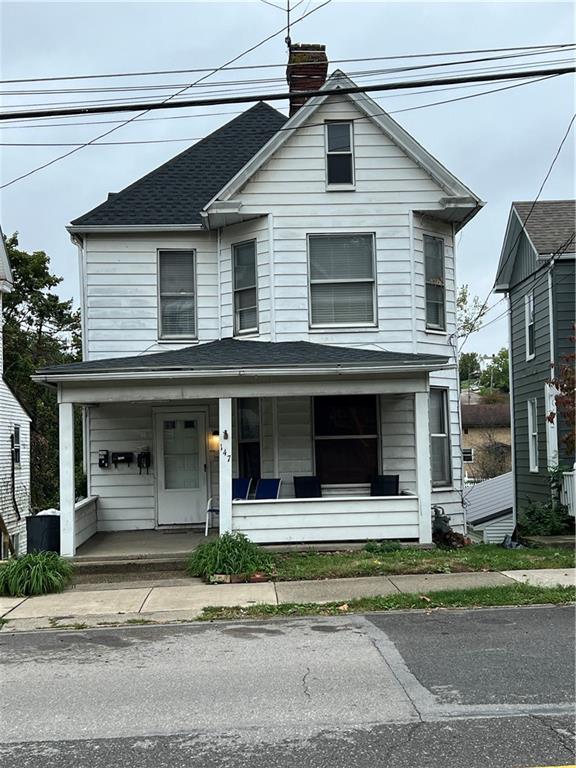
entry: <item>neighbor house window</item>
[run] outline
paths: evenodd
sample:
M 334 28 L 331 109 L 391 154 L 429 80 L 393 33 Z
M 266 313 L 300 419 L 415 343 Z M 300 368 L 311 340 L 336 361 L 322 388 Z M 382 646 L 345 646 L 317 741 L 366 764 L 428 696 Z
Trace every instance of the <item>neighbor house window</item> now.
M 426 329 L 445 331 L 446 328 L 446 300 L 444 258 L 444 241 L 440 238 L 423 235 L 426 290 Z
M 239 476 L 243 478 L 251 478 L 254 482 L 261 477 L 260 432 L 260 410 L 258 398 L 240 398 L 237 402 L 238 426 L 238 436 Z
M 235 334 L 239 334 L 258 331 L 256 246 L 256 241 L 250 241 L 233 246 L 234 315 Z
M 535 398 L 527 401 L 528 417 L 529 463 L 531 472 L 538 472 L 538 434 L 537 411 L 537 401 Z
M 326 157 L 327 185 L 345 185 L 349 186 L 354 184 L 353 139 L 353 122 L 326 122 Z
M 378 423 L 376 395 L 352 395 L 350 396 L 323 396 L 314 398 L 314 423 L 315 463 L 316 473 L 322 484 L 368 484 L 378 473 Z
M 531 292 L 525 296 L 525 318 L 526 340 L 526 359 L 528 360 L 533 358 L 535 354 L 535 324 L 534 301 L 534 293 Z
M 465 463 L 472 463 L 474 460 L 474 452 L 473 448 L 464 448 L 462 449 L 463 461 Z
M 19 465 L 21 462 L 21 455 L 20 432 L 20 426 L 16 425 L 13 427 L 12 442 L 12 450 L 13 460 L 14 464 Z
M 450 444 L 447 389 L 431 388 L 429 397 L 430 409 L 429 415 L 430 425 L 431 463 L 432 485 L 436 487 L 449 486 L 452 480 L 450 455 L 451 457 Z
M 160 336 L 166 338 L 173 338 L 182 337 L 191 338 L 196 337 L 196 297 L 195 274 L 195 251 L 172 251 L 164 250 L 159 252 L 159 292 L 160 314 Z
M 309 235 L 310 319 L 312 326 L 334 326 L 375 325 L 375 303 L 374 239 L 372 234 L 344 234 L 340 235 Z

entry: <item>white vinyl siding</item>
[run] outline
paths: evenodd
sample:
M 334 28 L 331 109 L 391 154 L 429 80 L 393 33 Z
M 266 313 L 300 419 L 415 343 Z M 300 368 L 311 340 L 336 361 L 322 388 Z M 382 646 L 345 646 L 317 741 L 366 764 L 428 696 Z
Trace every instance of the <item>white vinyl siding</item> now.
M 438 487 L 450 485 L 452 481 L 451 470 L 451 449 L 448 416 L 447 393 L 445 389 L 434 388 L 430 389 L 430 430 L 432 477 L 432 485 Z
M 444 260 L 444 243 L 441 238 L 423 235 L 424 245 L 425 272 L 426 284 L 426 327 L 435 330 L 446 331 L 446 294 Z
M 370 234 L 338 234 L 336 235 L 310 235 L 308 239 L 310 291 L 310 323 L 312 327 L 375 325 L 374 237 Z
M 326 123 L 325 133 L 326 139 L 326 180 L 328 189 L 341 188 L 348 188 L 354 185 L 354 177 L 353 122 L 346 122 L 332 121 Z
M 196 294 L 195 255 L 194 251 L 170 251 L 162 250 L 158 252 L 159 268 L 160 337 L 165 338 L 195 338 L 197 333 L 196 312 Z
M 526 361 L 533 359 L 535 355 L 535 304 L 534 306 L 535 299 L 534 292 L 532 291 L 525 296 L 525 334 L 526 356 Z
M 19 542 L 20 549 L 19 554 L 24 553 L 26 544 L 26 529 L 25 516 L 30 513 L 30 419 L 0 376 L 0 513 L 12 537 Z M 12 440 L 16 426 L 18 427 L 20 449 L 14 469 L 14 489 L 17 506 L 21 516 L 19 520 L 14 506 L 12 492 Z
M 537 405 L 537 399 L 535 398 L 527 401 L 528 419 L 528 432 L 529 462 L 530 472 L 538 472 L 539 467 L 538 462 L 538 428 Z
M 236 335 L 247 333 L 254 333 L 258 331 L 258 305 L 257 272 L 256 240 L 252 240 L 244 243 L 234 244 L 232 249 L 233 257 L 234 305 L 234 330 Z

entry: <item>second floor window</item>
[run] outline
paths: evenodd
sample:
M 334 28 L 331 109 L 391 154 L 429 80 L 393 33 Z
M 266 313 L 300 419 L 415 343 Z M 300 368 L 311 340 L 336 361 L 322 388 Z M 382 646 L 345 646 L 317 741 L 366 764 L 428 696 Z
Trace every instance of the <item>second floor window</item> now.
M 160 338 L 196 338 L 196 299 L 195 276 L 195 251 L 174 251 L 164 250 L 159 252 L 159 292 L 160 314 Z
M 341 235 L 309 235 L 310 318 L 311 327 L 374 325 L 376 316 L 375 309 L 374 241 L 372 234 Z
M 354 184 L 353 141 L 353 133 L 352 122 L 326 122 L 326 169 L 328 185 L 345 185 L 349 186 Z
M 19 465 L 21 461 L 20 429 L 20 425 L 14 425 L 13 429 L 12 440 L 12 446 L 13 462 L 15 465 Z
M 234 326 L 236 334 L 254 332 L 258 330 L 256 242 L 250 241 L 244 243 L 233 245 L 233 272 L 234 294 Z
M 525 296 L 525 317 L 526 339 L 526 359 L 528 360 L 533 358 L 535 354 L 535 323 L 534 300 L 534 293 L 532 292 Z
M 426 329 L 445 331 L 446 327 L 445 309 L 446 299 L 444 263 L 444 244 L 441 238 L 424 235 L 423 239 L 426 291 Z

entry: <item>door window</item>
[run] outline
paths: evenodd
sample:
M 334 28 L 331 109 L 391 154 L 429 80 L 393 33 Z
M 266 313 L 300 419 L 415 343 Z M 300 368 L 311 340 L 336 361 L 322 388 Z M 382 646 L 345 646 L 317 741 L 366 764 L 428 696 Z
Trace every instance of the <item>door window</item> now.
M 166 490 L 198 489 L 200 485 L 199 446 L 198 421 L 186 419 L 164 419 L 163 425 L 164 483 Z

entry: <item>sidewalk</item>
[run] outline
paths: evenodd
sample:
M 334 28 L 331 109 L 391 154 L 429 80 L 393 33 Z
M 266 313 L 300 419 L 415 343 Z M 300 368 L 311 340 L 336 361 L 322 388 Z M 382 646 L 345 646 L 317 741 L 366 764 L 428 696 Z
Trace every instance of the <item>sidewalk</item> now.
M 385 576 L 313 581 L 271 582 L 247 584 L 206 585 L 198 579 L 178 579 L 159 585 L 153 582 L 134 582 L 117 587 L 113 585 L 81 585 L 58 594 L 27 598 L 0 598 L 0 616 L 7 622 L 0 627 L 2 632 L 48 628 L 68 627 L 104 626 L 108 624 L 183 621 L 196 619 L 206 606 L 244 607 L 260 603 L 276 605 L 283 603 L 323 603 L 343 601 L 364 597 L 384 596 L 399 593 L 428 593 L 432 591 L 496 586 L 523 583 L 539 586 L 570 586 L 576 583 L 576 569 L 539 569 L 541 570 L 442 574 Z

